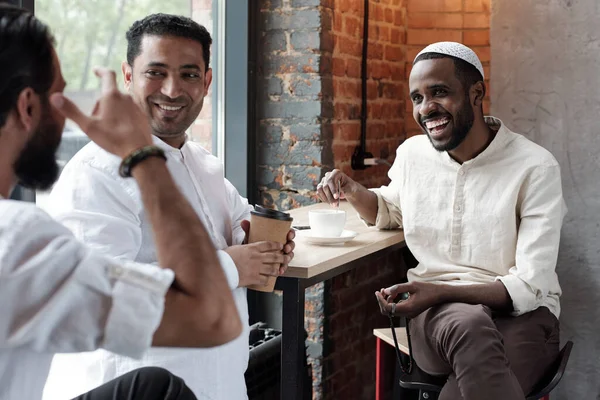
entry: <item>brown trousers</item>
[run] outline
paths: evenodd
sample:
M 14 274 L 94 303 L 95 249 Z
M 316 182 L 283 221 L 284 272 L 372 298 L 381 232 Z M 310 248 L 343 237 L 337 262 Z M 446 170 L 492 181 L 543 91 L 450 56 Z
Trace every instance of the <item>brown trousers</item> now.
M 450 375 L 440 395 L 439 400 L 521 400 L 532 391 L 559 354 L 559 323 L 555 316 L 544 306 L 518 317 L 494 314 L 487 306 L 458 303 L 451 303 L 432 307 L 410 321 L 413 356 L 418 366 L 424 371 L 432 375 Z

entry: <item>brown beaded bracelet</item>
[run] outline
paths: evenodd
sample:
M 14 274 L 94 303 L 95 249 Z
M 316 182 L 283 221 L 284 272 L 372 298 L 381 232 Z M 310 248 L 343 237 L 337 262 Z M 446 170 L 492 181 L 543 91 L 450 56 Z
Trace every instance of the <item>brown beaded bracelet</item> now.
M 124 178 L 131 177 L 131 172 L 133 168 L 142 161 L 150 157 L 159 157 L 165 160 L 167 160 L 165 153 L 162 149 L 158 147 L 153 145 L 149 145 L 138 149 L 129 154 L 121 163 L 119 169 L 119 175 Z

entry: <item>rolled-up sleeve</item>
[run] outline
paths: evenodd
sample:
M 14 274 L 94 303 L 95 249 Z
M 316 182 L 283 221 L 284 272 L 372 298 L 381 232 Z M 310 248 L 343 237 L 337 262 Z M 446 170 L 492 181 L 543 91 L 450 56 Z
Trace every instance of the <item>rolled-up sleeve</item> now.
M 394 163 L 387 174 L 391 180 L 389 185 L 381 187 L 377 189 L 369 189 L 377 195 L 378 205 L 376 220 L 374 225 L 365 220 L 359 215 L 359 216 L 367 226 L 374 226 L 379 229 L 386 230 L 403 228 L 400 199 L 401 189 L 401 185 L 404 179 L 403 174 L 403 167 L 404 159 L 402 155 L 402 146 L 400 146 L 397 151 L 396 157 Z
M 560 169 L 558 165 L 536 167 L 530 175 L 524 191 L 520 199 L 520 221 L 517 240 L 515 266 L 511 268 L 506 276 L 500 276 L 496 278 L 504 284 L 512 300 L 515 315 L 520 315 L 538 308 L 548 295 L 560 296 L 561 291 L 555 269 L 558 255 L 561 228 L 566 209 L 562 193 Z
M 98 254 L 78 241 L 70 231 L 33 206 L 29 206 L 16 213 L 0 213 L 4 219 L 0 233 L 0 301 L 4 309 L 0 316 L 0 348 L 26 348 L 41 352 L 76 352 L 89 351 L 101 348 L 132 357 L 140 357 L 151 344 L 153 335 L 162 318 L 165 294 L 173 281 L 174 275 L 172 271 L 154 266 L 117 261 Z

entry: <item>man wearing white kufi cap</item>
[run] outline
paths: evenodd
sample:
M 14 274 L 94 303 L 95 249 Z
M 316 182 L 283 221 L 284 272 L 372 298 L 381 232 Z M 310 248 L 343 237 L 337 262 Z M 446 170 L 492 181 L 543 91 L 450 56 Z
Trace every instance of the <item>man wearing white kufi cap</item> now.
M 486 91 L 483 68 L 476 54 L 466 46 L 451 41 L 429 45 L 416 56 L 409 80 L 413 117 L 425 133 L 406 140 L 398 149 L 395 161 L 389 172 L 390 185 L 369 191 L 337 169 L 328 174 L 318 186 L 319 198 L 330 203 L 337 199 L 336 185 L 340 184 L 342 193 L 367 223 L 382 229 L 404 229 L 406 243 L 420 264 L 406 273 L 409 281 L 375 292 L 383 313 L 409 317 L 414 359 L 419 367 L 429 374 L 449 376 L 439 400 L 522 399 L 531 392 L 557 356 L 559 349 L 560 286 L 555 271 L 562 222 L 566 211 L 563 199 L 559 164 L 549 152 L 520 135 L 511 131 L 497 118 L 484 116 L 482 106 Z M 400 293 L 407 293 L 409 299 L 397 303 Z

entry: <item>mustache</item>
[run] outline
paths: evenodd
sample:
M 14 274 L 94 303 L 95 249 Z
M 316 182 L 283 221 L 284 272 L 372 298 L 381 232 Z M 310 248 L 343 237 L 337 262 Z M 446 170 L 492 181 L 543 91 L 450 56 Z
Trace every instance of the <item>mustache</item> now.
M 185 97 L 184 96 L 180 96 L 174 99 L 167 96 L 161 95 L 157 96 L 155 96 L 151 98 L 150 97 L 150 101 L 167 105 L 179 106 L 183 106 L 187 105 L 187 102 Z
M 442 117 L 446 117 L 451 118 L 451 116 L 449 113 L 435 112 L 431 114 L 430 114 L 425 117 L 420 116 L 419 118 L 419 122 L 423 125 L 428 121 L 438 119 Z

